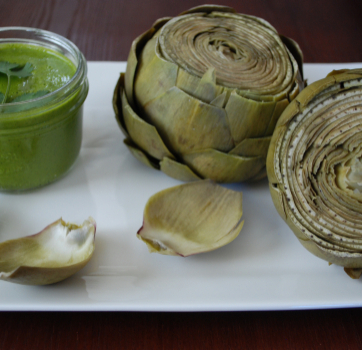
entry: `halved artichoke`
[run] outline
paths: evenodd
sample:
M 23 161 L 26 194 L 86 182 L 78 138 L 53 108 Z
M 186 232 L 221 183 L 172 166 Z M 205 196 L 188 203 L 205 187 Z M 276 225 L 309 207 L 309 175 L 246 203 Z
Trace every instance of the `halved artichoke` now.
M 43 230 L 37 234 L 17 239 L 6 241 L 0 244 L 0 279 L 7 281 L 21 284 L 36 285 L 42 285 L 55 283 L 65 279 L 77 272 L 87 264 L 92 256 L 95 246 L 94 242 L 96 229 L 96 223 L 91 217 L 80 226 L 71 223 L 67 223 L 60 219 L 49 225 Z
M 346 272 L 353 278 L 358 278 L 362 271 L 362 69 L 334 71 L 325 78 L 312 84 L 302 91 L 284 112 L 278 122 L 272 138 L 267 160 L 267 169 L 271 194 L 275 205 L 280 215 L 287 223 L 304 246 L 315 255 L 331 263 L 344 266 Z
M 150 252 L 155 252 L 166 255 L 172 255 L 187 256 L 214 250 L 228 244 L 236 238 L 243 226 L 242 215 L 242 193 L 225 188 L 210 180 L 205 180 L 172 187 L 157 193 L 150 198 L 145 207 L 143 225 L 136 236 L 147 244 Z
M 302 75 L 302 52 L 293 40 L 279 35 L 275 29 L 263 19 L 237 13 L 229 7 L 205 5 L 189 10 L 174 18 L 166 18 L 156 21 L 152 28 L 140 36 L 133 42 L 128 60 L 126 74 L 122 74 L 115 89 L 113 103 L 118 123 L 126 137 L 125 143 L 136 158 L 148 165 L 182 181 L 190 181 L 208 177 L 218 182 L 236 182 L 262 178 L 266 175 L 265 164 L 267 151 L 275 125 L 282 111 L 304 86 Z

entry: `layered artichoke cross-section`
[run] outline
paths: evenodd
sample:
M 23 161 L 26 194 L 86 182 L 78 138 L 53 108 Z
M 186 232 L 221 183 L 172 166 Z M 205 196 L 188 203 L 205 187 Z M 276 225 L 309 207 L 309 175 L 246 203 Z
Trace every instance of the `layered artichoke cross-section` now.
M 334 71 L 325 78 L 310 85 L 289 105 L 279 120 L 272 139 L 267 160 L 267 166 L 270 188 L 274 203 L 280 215 L 287 223 L 303 245 L 315 255 L 331 263 L 343 266 L 350 277 L 357 278 L 362 274 L 362 69 Z
M 126 73 L 121 75 L 115 90 L 113 102 L 117 120 L 126 137 L 125 143 L 134 155 L 144 163 L 182 181 L 190 181 L 207 178 L 220 182 L 235 182 L 260 179 L 266 175 L 265 165 L 267 152 L 275 125 L 282 112 L 303 87 L 302 67 L 302 55 L 298 46 L 293 40 L 280 36 L 272 26 L 262 19 L 236 13 L 232 8 L 217 6 L 202 6 L 190 10 L 176 17 L 157 20 L 152 28 L 134 41 L 129 55 Z

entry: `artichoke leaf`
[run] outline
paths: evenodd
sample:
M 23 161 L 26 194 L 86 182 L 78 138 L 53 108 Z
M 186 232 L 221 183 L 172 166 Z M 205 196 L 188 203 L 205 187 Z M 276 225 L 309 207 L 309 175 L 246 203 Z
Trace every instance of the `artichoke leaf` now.
M 289 104 L 289 100 L 285 99 L 284 99 L 277 102 L 276 103 L 273 113 L 270 119 L 270 121 L 265 132 L 266 137 L 267 136 L 272 135 L 274 131 L 278 121 L 283 112 Z
M 262 156 L 256 157 L 242 157 L 232 154 L 228 154 L 212 149 L 207 149 L 202 151 L 190 153 L 183 156 L 183 160 L 188 164 L 191 169 L 204 178 L 213 178 L 215 181 L 228 183 L 245 181 L 256 176 L 265 165 L 265 160 Z
M 232 92 L 225 107 L 225 110 L 227 114 L 231 132 L 235 143 L 239 143 L 246 138 L 251 138 L 265 135 L 267 129 L 273 114 L 276 104 L 275 102 L 260 102 L 248 99 L 239 95 L 235 92 Z
M 283 182 L 282 175 L 279 164 L 280 160 L 280 155 L 274 151 L 275 149 L 279 149 L 283 139 L 287 127 L 288 126 L 284 125 L 277 126 L 270 141 L 266 162 L 266 166 L 268 177 L 269 183 L 276 185 Z M 282 117 L 286 114 L 284 113 Z
M 148 201 L 144 210 L 143 225 L 136 235 L 147 244 L 150 252 L 156 252 L 166 255 L 172 255 L 187 256 L 214 250 L 228 244 L 237 237 L 243 225 L 242 216 L 242 193 L 227 189 L 209 180 L 202 180 L 169 188 L 153 195 Z
M 288 219 L 286 218 L 287 214 L 284 205 L 284 195 L 283 191 L 280 190 L 278 185 L 274 183 L 269 183 L 269 188 L 273 202 L 274 205 L 278 213 L 283 220 L 285 221 Z
M 303 84 L 303 76 L 304 78 L 303 69 L 303 54 L 301 49 L 297 42 L 290 38 L 283 35 L 280 35 L 281 39 L 297 62 L 300 74 L 300 80 L 299 84 Z M 303 89 L 304 85 L 302 85 L 300 89 L 300 91 Z
M 178 67 L 174 63 L 166 61 L 165 59 L 161 58 L 156 49 L 158 41 L 157 36 L 148 41 L 141 53 L 139 59 L 139 63 L 137 67 L 137 74 L 134 79 L 134 93 L 139 110 L 142 111 L 145 105 L 156 98 L 163 95 L 169 89 L 176 85 L 178 73 Z M 148 115 L 142 115 L 146 117 Z
M 205 103 L 193 97 L 176 87 L 172 87 L 163 95 L 144 106 L 144 111 L 147 113 L 150 123 L 156 127 L 168 148 L 172 150 L 179 155 L 192 151 L 213 148 L 223 151 L 233 148 L 233 142 L 231 135 L 225 110 Z
M 134 79 L 136 71 L 138 64 L 138 56 L 140 51 L 142 51 L 142 48 L 154 34 L 158 29 L 158 28 L 163 26 L 170 18 L 163 18 L 156 21 L 152 27 L 148 30 L 135 39 L 132 43 L 131 49 L 128 57 L 126 70 L 125 77 L 125 88 L 126 94 L 131 106 L 135 109 L 135 104 L 133 96 L 134 86 Z
M 164 143 L 159 134 L 157 130 L 154 126 L 149 124 L 142 119 L 136 114 L 128 103 L 128 101 L 125 93 L 123 90 L 122 95 L 122 109 L 124 118 L 124 122 L 127 130 L 130 137 L 139 147 L 145 151 L 151 156 L 159 160 L 160 160 L 164 157 L 168 157 L 173 158 L 173 156 L 167 148 Z
M 124 121 L 122 110 L 122 106 L 121 99 L 122 90 L 121 86 L 124 86 L 124 78 L 125 74 L 121 73 L 115 88 L 114 90 L 112 102 L 114 111 L 115 111 L 116 119 L 118 125 L 122 132 L 125 137 L 129 137 Z
M 289 93 L 288 95 L 288 99 L 291 101 L 295 99 L 299 93 L 299 87 L 297 83 L 295 83 L 294 87 L 292 89 Z
M 332 75 L 335 80 L 336 84 L 341 82 L 346 83 L 339 87 L 342 89 L 352 87 L 354 83 L 353 82 L 355 80 L 361 79 L 362 69 L 358 68 L 359 69 L 353 69 L 347 70 L 341 74 L 334 74 Z M 350 85 L 351 83 L 352 82 L 352 85 Z
M 124 143 L 127 147 L 133 156 L 141 162 L 151 168 L 159 170 L 160 169 L 159 162 L 148 155 L 135 144 L 133 142 L 130 138 L 125 138 Z
M 160 169 L 166 174 L 171 177 L 181 181 L 187 182 L 201 180 L 201 178 L 197 175 L 186 165 L 175 160 L 165 157 L 161 160 L 160 165 Z
M 228 13 L 226 12 L 235 13 L 237 12 L 232 8 L 227 6 L 219 5 L 211 5 L 205 4 L 207 5 L 201 5 L 191 8 L 190 9 L 179 14 L 179 16 L 195 13 L 205 13 L 205 15 L 216 11 L 219 12 L 221 12 Z
M 355 279 L 359 279 L 361 277 L 362 273 L 362 268 L 344 268 L 344 270 L 351 278 Z
M 279 126 L 287 125 L 294 117 L 296 115 L 300 112 L 300 105 L 299 100 L 295 99 L 287 105 L 285 109 L 282 113 L 277 121 L 275 128 L 273 133 L 274 133 L 276 128 Z M 300 93 L 298 96 L 299 97 Z
M 229 97 L 230 96 L 230 92 L 228 91 L 224 91 L 222 94 L 218 95 L 215 99 L 210 102 L 210 104 L 217 107 L 224 108 Z
M 267 174 L 266 171 L 266 167 L 264 166 L 258 173 L 254 175 L 252 179 L 249 180 L 251 181 L 255 182 L 265 178 Z
M 216 80 L 215 69 L 211 67 L 207 70 L 202 78 L 197 77 L 187 72 L 182 69 L 179 70 L 177 80 L 176 86 L 190 95 L 206 103 L 212 103 L 217 97 L 223 93 L 224 88 L 216 84 Z M 223 107 L 222 105 L 219 107 Z
M 309 87 L 308 89 L 304 89 L 303 91 L 299 93 L 295 101 L 298 101 L 300 110 L 301 109 L 302 111 L 311 101 L 318 93 L 322 93 L 323 91 L 328 89 L 329 87 L 333 87 L 335 83 L 335 79 L 332 75 L 323 79 L 319 80 L 308 86 Z
M 71 223 L 67 223 L 60 219 L 49 225 L 42 231 L 37 234 L 7 241 L 0 243 L 0 279 L 18 284 L 41 285 L 56 283 L 69 277 L 81 269 L 88 263 L 92 256 L 95 248 L 94 242 L 96 229 L 96 223 L 91 217 L 80 226 Z
M 245 139 L 229 152 L 229 154 L 233 154 L 238 155 L 244 157 L 256 157 L 260 156 L 266 158 L 271 139 L 271 136 L 267 137 L 259 138 L 251 138 Z

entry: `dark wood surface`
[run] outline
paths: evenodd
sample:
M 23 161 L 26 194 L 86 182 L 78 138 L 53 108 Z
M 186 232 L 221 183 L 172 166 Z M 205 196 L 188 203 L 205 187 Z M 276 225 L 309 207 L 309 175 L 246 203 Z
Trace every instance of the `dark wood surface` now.
M 362 349 L 361 320 L 361 309 L 340 309 L 338 310 L 257 312 L 203 313 L 0 313 L 0 348 L 6 350 L 20 349 L 55 350 L 87 349 L 92 350 L 104 349 L 169 350 L 203 350 L 213 349 L 224 350 L 245 349 L 282 350 L 286 349 L 301 350 L 345 350 Z
M 44 0 L 27 1 L 23 0 L 0 0 L 0 26 L 24 26 L 35 27 L 52 31 L 62 35 L 73 41 L 85 55 L 87 60 L 110 60 L 115 61 L 126 60 L 131 43 L 134 38 L 149 28 L 156 19 L 169 16 L 174 16 L 189 8 L 205 3 L 195 0 L 172 1 L 168 0 Z M 362 62 L 362 48 L 360 39 L 362 11 L 362 2 L 355 0 L 311 0 L 299 1 L 277 0 L 223 0 L 216 4 L 232 6 L 237 12 L 258 16 L 270 22 L 281 34 L 291 37 L 299 43 L 305 56 L 305 62 Z
M 348 309 L 290 311 L 256 312 L 181 313 L 72 313 L 0 312 L 0 349 L 193 349 L 362 349 L 362 308 Z M 58 33 L 72 40 L 81 50 L 88 60 L 106 60 L 119 61 L 126 60 L 132 40 L 150 26 L 157 18 L 174 15 L 203 2 L 194 0 L 186 0 L 175 2 L 168 0 L 142 0 L 138 1 L 112 0 L 0 0 L 0 26 L 25 26 L 42 28 Z M 301 1 L 275 0 L 218 1 L 217 3 L 233 7 L 239 12 L 261 17 L 269 21 L 279 32 L 296 40 L 304 52 L 305 62 L 362 62 L 362 2 L 350 0 L 309 0 Z

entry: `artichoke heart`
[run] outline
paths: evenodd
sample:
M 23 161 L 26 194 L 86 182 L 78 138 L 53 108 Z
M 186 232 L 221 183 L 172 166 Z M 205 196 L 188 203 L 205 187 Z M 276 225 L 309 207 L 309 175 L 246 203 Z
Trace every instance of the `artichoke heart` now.
M 173 18 L 164 18 L 157 21 L 152 28 L 134 40 L 129 54 L 126 73 L 122 74 L 114 91 L 113 105 L 118 123 L 126 137 L 125 143 L 135 157 L 145 164 L 181 181 L 191 181 L 207 178 L 219 182 L 236 182 L 259 179 L 265 176 L 266 154 L 275 125 L 282 112 L 304 86 L 302 67 L 302 53 L 297 43 L 291 39 L 281 36 L 266 20 L 237 13 L 229 7 L 206 5 L 191 9 Z
M 302 91 L 283 113 L 278 122 L 272 137 L 267 159 L 267 171 L 272 198 L 279 213 L 290 227 L 305 248 L 317 256 L 334 264 L 343 266 L 347 274 L 358 279 L 362 272 L 362 69 L 332 71 L 327 77 L 312 84 Z
M 145 207 L 143 225 L 136 236 L 147 244 L 150 252 L 155 252 L 166 255 L 172 255 L 187 256 L 214 250 L 231 242 L 237 237 L 243 225 L 242 216 L 242 193 L 227 189 L 210 180 L 203 180 L 173 187 L 157 193 L 150 198 Z
M 95 246 L 95 242 L 96 223 L 91 217 L 80 226 L 72 223 L 67 223 L 60 219 L 49 225 L 39 233 L 29 236 L 3 242 L 0 245 L 0 279 L 6 281 L 22 284 L 35 285 L 43 285 L 55 283 L 68 278 L 86 265 L 92 257 Z

